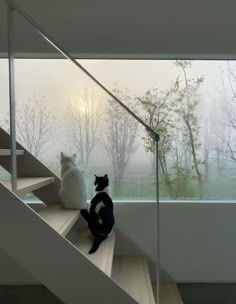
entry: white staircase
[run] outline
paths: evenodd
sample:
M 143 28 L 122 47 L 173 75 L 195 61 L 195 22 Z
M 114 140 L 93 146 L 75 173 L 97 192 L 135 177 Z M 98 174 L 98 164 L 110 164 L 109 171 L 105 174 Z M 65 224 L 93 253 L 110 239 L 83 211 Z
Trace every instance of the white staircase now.
M 0 149 L 0 156 L 10 156 L 11 154 L 11 150 L 9 149 Z M 24 155 L 24 150 L 16 150 L 16 154 L 17 156 L 22 155 Z
M 61 207 L 59 203 L 58 204 L 52 205 L 45 208 L 39 211 L 39 214 L 42 219 L 56 231 L 62 236 L 66 236 L 71 229 L 79 218 L 80 212 L 77 210 L 67 210 Z
M 76 210 L 67 210 L 61 207 L 57 196 L 60 186 L 60 180 L 17 143 L 18 167 L 18 171 L 23 177 L 18 177 L 17 188 L 17 196 L 11 192 L 11 183 L 7 181 L 0 183 L 0 199 L 1 203 L 0 222 L 0 231 L 1 247 L 22 266 L 66 304 L 77 304 L 82 300 L 83 304 L 102 303 L 111 303 L 111 298 L 113 304 L 127 303 L 154 304 L 155 302 L 147 262 L 144 256 L 114 257 L 115 239 L 115 233 L 101 244 L 100 249 L 94 254 L 88 255 L 93 240 L 87 228 L 77 232 L 78 236 L 72 244 L 65 238 L 80 218 L 80 212 Z M 18 197 L 32 192 L 41 199 L 45 198 L 46 207 L 36 213 Z M 0 129 L 0 141 L 6 149 L 0 149 L 0 164 L 9 171 L 10 155 L 8 134 Z M 174 297 L 170 287 L 167 292 L 162 286 L 164 297 L 162 296 L 161 304 L 181 304 L 181 300 L 176 287 Z M 29 176 L 28 165 L 32 168 L 32 176 Z M 24 177 L 23 165 L 28 176 Z M 39 176 L 35 175 L 38 169 Z M 45 177 L 41 176 L 44 172 Z
M 18 178 L 17 181 L 17 189 L 16 194 L 19 196 L 23 196 L 26 194 L 34 191 L 48 185 L 52 183 L 54 183 L 55 179 L 54 177 L 31 177 L 27 178 Z M 2 183 L 9 189 L 11 189 L 11 181 L 3 181 Z
M 122 256 L 116 257 L 114 259 L 112 271 L 112 278 L 128 293 L 140 304 L 155 304 L 154 296 L 153 294 L 150 276 L 146 259 L 144 257 L 136 256 L 138 257 L 130 256 Z
M 112 267 L 114 251 L 115 243 L 115 233 L 114 233 L 100 245 L 99 250 L 95 253 L 91 255 L 88 254 L 88 252 L 91 247 L 93 238 L 92 237 L 88 229 L 81 231 L 78 236 L 78 242 L 75 243 L 75 246 L 95 265 L 106 274 L 109 276 L 111 276 Z

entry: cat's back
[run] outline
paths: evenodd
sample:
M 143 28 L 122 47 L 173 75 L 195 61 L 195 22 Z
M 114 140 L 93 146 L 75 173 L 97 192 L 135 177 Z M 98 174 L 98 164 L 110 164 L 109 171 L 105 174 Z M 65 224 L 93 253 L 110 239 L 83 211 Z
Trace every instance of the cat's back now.
M 68 193 L 66 194 L 70 196 L 74 195 L 78 195 L 80 192 L 80 196 L 83 192 L 83 194 L 87 193 L 87 186 L 85 176 L 83 172 L 76 167 L 71 167 L 65 172 L 62 178 L 62 189 Z
M 104 206 L 113 208 L 113 202 L 109 194 L 105 192 L 98 192 L 98 194 L 97 192 L 91 201 L 91 205 L 92 204 L 96 205 L 100 203 Z
M 76 167 L 71 167 L 65 172 L 62 178 L 62 184 L 66 185 L 67 184 L 72 186 L 74 185 L 78 185 L 78 183 L 85 183 L 85 178 L 84 174 L 81 170 Z
M 87 200 L 87 186 L 85 176 L 83 172 L 76 166 L 75 161 L 75 155 L 71 156 L 73 157 L 65 156 L 62 152 L 61 167 L 61 186 L 59 194 L 61 201 L 65 208 L 72 209 L 82 209 L 86 208 Z

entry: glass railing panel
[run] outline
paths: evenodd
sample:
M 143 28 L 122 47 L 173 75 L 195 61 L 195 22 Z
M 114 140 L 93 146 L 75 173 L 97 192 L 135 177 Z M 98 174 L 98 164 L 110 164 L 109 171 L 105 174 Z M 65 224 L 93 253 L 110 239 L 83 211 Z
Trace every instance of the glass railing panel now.
M 17 39 L 22 43 L 16 49 L 15 69 L 16 73 L 17 127 L 17 139 L 21 144 L 60 177 L 60 151 L 70 154 L 76 153 L 78 165 L 86 173 L 90 199 L 94 193 L 94 174 L 101 175 L 108 174 L 113 190 L 113 198 L 119 200 L 155 200 L 155 177 L 150 155 L 144 149 L 142 143 L 142 137 L 145 133 L 135 120 L 82 71 L 68 59 L 62 59 L 60 53 L 49 44 L 42 48 L 46 41 L 29 25 L 21 16 L 17 15 L 16 21 L 16 31 L 24 26 L 24 32 L 17 32 Z M 118 87 L 113 91 L 117 96 L 128 103 L 132 110 L 135 106 L 129 99 L 129 92 Z M 40 53 L 35 54 L 29 41 L 33 41 L 36 46 L 42 41 Z
M 160 198 L 166 200 L 230 200 L 234 198 L 235 147 L 234 142 L 235 133 L 234 120 L 235 104 L 234 100 L 235 74 L 235 62 L 217 61 L 144 61 L 78 60 L 81 64 L 137 115 L 161 135 L 160 146 Z M 77 152 L 82 169 L 96 171 L 100 166 L 111 175 L 114 186 L 118 184 L 116 174 L 121 174 L 122 178 L 119 185 L 124 190 L 113 193 L 117 199 L 149 199 L 154 198 L 155 191 L 154 172 L 154 145 L 144 128 L 139 127 L 137 131 L 137 147 L 133 147 L 123 174 L 115 172 L 115 164 L 109 151 L 106 140 L 110 136 L 108 132 L 112 130 L 109 124 L 112 117 L 110 110 L 111 104 L 116 102 L 70 61 L 62 58 L 59 52 L 45 41 L 40 44 L 40 40 L 44 40 L 37 32 L 31 29 L 31 34 L 26 31 L 28 37 L 35 35 L 31 40 L 40 45 L 40 58 L 33 48 L 25 47 L 27 56 L 31 53 L 31 58 L 17 59 L 16 67 L 18 71 L 18 95 L 20 100 L 38 99 L 40 103 L 45 104 L 44 108 L 47 112 L 49 121 L 54 121 L 53 140 L 61 145 L 57 147 L 49 138 L 45 145 L 48 153 L 52 149 L 68 151 L 68 153 Z M 86 118 L 87 113 L 91 122 L 99 121 L 96 131 L 96 138 L 99 142 L 90 148 L 92 137 L 88 137 L 87 152 L 84 151 L 86 144 Z M 40 151 L 36 153 L 38 157 L 54 170 L 59 175 L 61 171 L 54 152 L 52 158 L 50 162 L 47 154 Z M 84 104 L 86 99 L 90 108 L 93 99 L 97 100 L 95 104 L 96 118 L 92 116 Z M 82 125 L 83 130 L 81 142 L 85 143 L 82 149 L 79 145 L 77 136 Z M 18 38 L 21 43 L 21 53 L 23 53 L 22 40 L 19 33 Z M 25 67 L 27 72 L 24 77 L 20 76 Z M 96 109 L 97 103 L 102 114 Z M 81 126 L 75 121 L 79 119 Z M 67 142 L 63 142 L 63 135 Z M 118 125 L 119 130 L 123 127 Z
M 58 166 L 59 162 L 57 157 L 60 128 L 58 113 L 55 109 L 60 108 L 60 93 L 58 89 L 62 84 L 59 79 L 57 86 L 55 79 L 59 73 L 60 65 L 63 56 L 50 45 L 23 17 L 15 11 L 14 12 L 15 75 L 16 109 L 16 140 L 27 150 L 55 173 L 59 174 Z M 32 193 L 28 193 L 21 197 L 28 202 L 40 202 Z M 60 64 L 55 70 L 50 56 L 58 58 Z

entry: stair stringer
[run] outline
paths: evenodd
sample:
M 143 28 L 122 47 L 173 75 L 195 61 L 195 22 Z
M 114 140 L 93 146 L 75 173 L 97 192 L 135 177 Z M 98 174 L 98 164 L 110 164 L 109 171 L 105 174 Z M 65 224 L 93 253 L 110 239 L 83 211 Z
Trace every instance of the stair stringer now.
M 52 228 L 35 212 L 13 193 L 7 189 L 4 185 L 0 184 L 0 200 L 1 204 L 0 221 L 0 245 L 7 254 L 14 258 L 16 262 L 22 266 L 66 304 L 76 304 L 80 303 L 89 304 L 99 303 L 108 304 L 112 303 L 117 304 L 123 303 L 130 304 L 138 303 L 123 290 L 111 279 L 95 266 L 77 249 L 66 239 L 60 235 Z
M 58 195 L 60 188 L 61 182 L 59 178 L 50 170 L 45 166 L 36 158 L 22 146 L 17 142 L 16 148 L 20 150 L 24 150 L 24 155 L 17 159 L 17 177 L 55 177 L 55 182 L 51 184 L 41 188 L 33 192 L 41 201 L 48 205 L 54 203 L 58 203 L 59 199 L 59 195 Z M 0 148 L 5 149 L 11 149 L 10 135 L 0 127 Z M 11 174 L 11 162 L 10 157 L 0 157 L 0 165 Z

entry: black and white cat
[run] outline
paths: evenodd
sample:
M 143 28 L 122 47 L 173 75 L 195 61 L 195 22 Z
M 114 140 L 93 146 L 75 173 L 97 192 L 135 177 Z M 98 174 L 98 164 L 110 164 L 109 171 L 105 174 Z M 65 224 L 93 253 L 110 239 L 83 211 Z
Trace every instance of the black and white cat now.
M 109 181 L 107 174 L 101 177 L 95 175 L 95 180 L 94 185 L 97 187 L 95 188 L 96 194 L 92 199 L 90 205 L 89 211 L 87 210 L 81 210 L 81 214 L 85 219 L 88 223 L 89 228 L 94 237 L 95 237 L 91 248 L 89 254 L 96 252 L 100 245 L 112 232 L 115 222 L 113 210 L 113 204 L 112 200 L 110 196 Z

